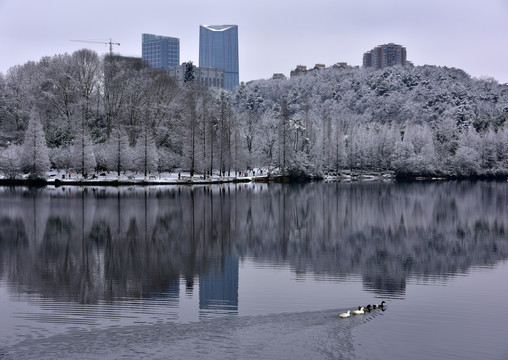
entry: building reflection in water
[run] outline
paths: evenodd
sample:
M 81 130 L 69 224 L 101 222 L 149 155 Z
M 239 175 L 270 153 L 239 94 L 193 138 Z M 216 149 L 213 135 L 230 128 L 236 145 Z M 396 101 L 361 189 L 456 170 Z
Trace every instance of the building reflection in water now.
M 351 184 L 332 184 L 324 183 L 301 185 L 264 184 L 158 188 L 72 188 L 40 189 L 0 188 L 0 275 L 15 291 L 37 293 L 42 296 L 83 303 L 94 303 L 131 297 L 152 299 L 167 298 L 177 303 L 183 285 L 187 296 L 193 296 L 195 281 L 199 282 L 199 317 L 218 312 L 238 313 L 239 262 L 246 257 L 260 263 L 287 266 L 302 277 L 307 272 L 326 276 L 333 281 L 340 281 L 350 275 L 361 275 L 366 290 L 385 295 L 404 296 L 407 280 L 411 278 L 446 276 L 467 272 L 470 267 L 488 265 L 508 258 L 508 216 L 506 183 L 486 182 L 441 182 L 403 184 L 387 183 Z
M 229 254 L 225 258 L 222 268 L 217 271 L 212 270 L 205 274 L 199 275 L 199 300 L 200 316 L 205 317 L 207 313 L 219 313 L 238 314 L 238 299 L 239 277 L 239 260 L 237 256 L 233 254 Z

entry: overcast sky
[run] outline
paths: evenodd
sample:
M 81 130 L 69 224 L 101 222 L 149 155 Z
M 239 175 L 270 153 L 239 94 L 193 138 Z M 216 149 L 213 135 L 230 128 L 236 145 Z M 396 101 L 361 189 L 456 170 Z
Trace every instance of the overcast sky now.
M 508 0 L 312 0 L 306 1 L 248 0 L 191 0 L 187 1 L 157 0 L 130 1 L 110 0 L 0 0 L 0 73 L 5 74 L 10 67 L 23 64 L 31 60 L 38 61 L 41 57 L 73 52 L 87 46 L 103 55 L 109 50 L 107 45 L 70 42 L 74 39 L 106 42 L 110 39 L 121 44 L 114 51 L 127 56 L 141 56 L 141 33 L 148 33 L 180 38 L 180 62 L 191 60 L 198 65 L 199 37 L 199 25 L 237 24 L 239 33 L 240 67 L 240 81 L 246 81 L 271 77 L 273 73 L 288 73 L 298 65 L 314 66 L 317 62 L 330 66 L 337 62 L 346 62 L 352 65 L 361 65 L 363 53 L 381 44 L 392 42 L 406 46 L 408 59 L 416 65 L 428 64 L 460 68 L 475 77 L 492 77 L 502 83 L 508 83 Z

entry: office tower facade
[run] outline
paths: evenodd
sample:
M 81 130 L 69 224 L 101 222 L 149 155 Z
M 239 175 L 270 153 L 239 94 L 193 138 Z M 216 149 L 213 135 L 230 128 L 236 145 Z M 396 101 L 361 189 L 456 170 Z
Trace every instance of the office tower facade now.
M 367 52 L 363 55 L 363 67 L 368 68 L 373 67 L 371 68 L 380 69 L 395 65 L 399 65 L 406 66 L 406 57 L 407 55 L 405 47 L 392 43 L 381 45 Z
M 180 65 L 180 39 L 169 37 L 150 34 L 142 34 L 142 60 L 146 62 L 150 67 L 159 68 L 167 71 L 168 67 Z
M 225 74 L 224 89 L 233 90 L 239 85 L 239 63 L 238 40 L 238 25 L 200 25 L 200 32 L 199 55 L 199 67 L 210 68 L 224 69 Z

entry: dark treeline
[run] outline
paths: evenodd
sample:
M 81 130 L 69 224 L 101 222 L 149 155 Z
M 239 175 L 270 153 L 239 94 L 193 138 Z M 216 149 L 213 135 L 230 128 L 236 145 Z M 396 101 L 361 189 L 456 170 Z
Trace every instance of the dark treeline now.
M 164 72 L 144 66 L 141 61 L 112 56 L 101 58 L 93 51 L 84 49 L 71 54 L 58 55 L 11 68 L 5 75 L 0 74 L 0 170 L 6 177 L 15 178 L 24 172 L 40 178 L 51 168 L 69 169 L 82 174 L 108 170 L 119 174 L 129 170 L 147 173 L 179 168 L 192 172 L 232 175 L 237 171 L 262 168 L 274 173 L 322 174 L 339 172 L 345 169 L 360 171 L 394 171 L 397 175 L 450 176 L 506 176 L 508 172 L 508 86 L 498 84 L 494 79 L 474 79 L 461 70 L 431 66 L 394 67 L 376 71 L 352 68 L 333 68 L 312 71 L 288 80 L 261 80 L 242 85 L 234 92 L 204 88 L 194 81 L 193 67 L 187 67 L 185 86 L 179 85 Z

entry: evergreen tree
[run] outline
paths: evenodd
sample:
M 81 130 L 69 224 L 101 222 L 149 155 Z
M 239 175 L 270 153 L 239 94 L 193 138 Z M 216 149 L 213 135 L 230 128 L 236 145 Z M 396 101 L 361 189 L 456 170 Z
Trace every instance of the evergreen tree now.
M 28 127 L 25 133 L 23 145 L 21 147 L 20 164 L 21 170 L 29 174 L 29 178 L 45 178 L 45 174 L 50 168 L 50 164 L 45 135 L 41 124 L 35 110 L 33 110 L 30 116 Z
M 185 63 L 184 83 L 189 83 L 194 81 L 195 79 L 195 67 L 192 62 L 193 61 L 189 61 Z

